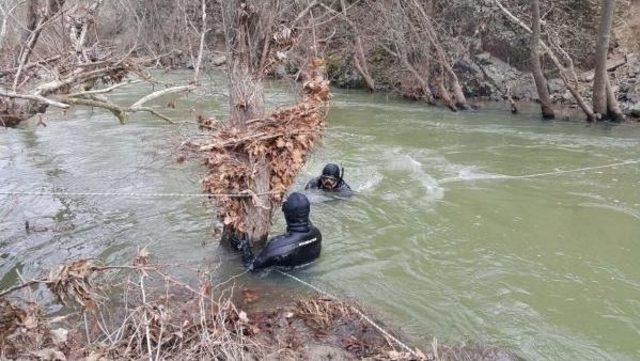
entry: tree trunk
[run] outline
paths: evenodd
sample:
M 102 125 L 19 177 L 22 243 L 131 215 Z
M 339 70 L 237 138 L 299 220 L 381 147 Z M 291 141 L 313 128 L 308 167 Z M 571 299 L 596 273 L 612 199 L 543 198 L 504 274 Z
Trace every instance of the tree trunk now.
M 26 7 L 27 7 L 25 29 L 23 29 L 21 36 L 21 44 L 25 44 L 29 38 L 32 32 L 36 29 L 38 18 L 37 14 L 38 6 L 38 0 L 28 0 Z
M 449 109 L 455 112 L 458 110 L 455 103 L 454 103 L 448 90 L 445 85 L 443 78 L 443 77 L 442 73 L 438 78 L 437 84 L 438 86 L 438 91 L 440 98 Z
M 373 78 L 370 74 L 366 61 L 366 59 L 362 45 L 359 35 L 356 35 L 355 43 L 356 47 L 354 57 L 354 62 L 357 69 L 359 71 L 363 78 L 367 87 L 371 92 L 375 91 L 375 83 Z
M 606 67 L 606 62 L 608 53 L 611 29 L 615 5 L 615 0 L 604 0 L 602 10 L 595 53 L 595 69 L 593 91 L 593 109 L 597 117 L 605 117 L 608 115 L 607 98 L 607 81 L 608 77 Z
M 241 8 L 245 1 L 233 0 L 223 6 L 229 7 L 228 11 L 233 12 L 229 16 L 231 23 L 225 25 L 227 29 L 227 36 L 228 70 L 230 93 L 229 97 L 230 113 L 229 121 L 243 129 L 246 121 L 264 117 L 264 95 L 262 83 L 260 77 L 252 67 L 250 49 L 249 16 L 242 14 L 245 10 Z
M 345 20 L 352 29 L 354 36 L 354 43 L 355 47 L 354 56 L 354 63 L 356 68 L 363 78 L 367 87 L 371 92 L 375 91 L 375 83 L 370 73 L 367 65 L 366 58 L 359 33 L 356 25 L 348 18 L 346 10 L 347 8 L 345 1 L 341 0 L 340 2 L 341 6 L 342 14 Z
M 22 48 L 17 53 L 15 60 L 15 66 L 18 67 L 22 58 L 23 54 L 26 49 L 26 45 L 33 31 L 36 29 L 38 21 L 37 11 L 38 7 L 38 0 L 27 0 L 26 10 L 27 10 L 25 22 L 25 27 L 22 31 L 20 36 L 21 38 L 20 44 L 22 44 Z
M 257 195 L 258 204 L 251 198 L 246 198 L 242 201 L 245 202 L 245 213 L 247 229 L 247 236 L 253 245 L 266 242 L 271 223 L 271 219 L 273 208 L 269 197 L 270 185 L 270 178 L 271 170 L 269 164 L 264 155 L 256 159 L 250 158 L 249 161 L 255 171 L 253 178 L 253 184 L 249 185 L 250 189 Z
M 595 115 L 592 109 L 582 97 L 577 89 L 571 83 L 566 74 L 566 70 L 565 68 L 552 50 L 551 50 L 547 44 L 540 40 L 540 45 L 548 55 L 559 72 L 559 75 L 563 82 L 587 117 L 587 121 L 591 122 L 595 120 Z M 505 14 L 508 18 L 526 31 L 532 33 L 531 29 L 502 5 L 500 1 L 494 0 L 494 2 Z
M 538 0 L 532 0 L 532 29 L 533 33 L 531 39 L 531 68 L 535 84 L 540 101 L 541 106 L 542 116 L 545 119 L 553 119 L 555 116 L 547 85 L 547 81 L 543 73 L 540 58 L 539 45 L 540 47 L 540 34 L 541 30 L 540 21 L 540 8 Z
M 244 130 L 248 121 L 263 118 L 265 114 L 263 87 L 258 69 L 254 69 L 251 50 L 252 22 L 256 22 L 257 13 L 248 14 L 249 9 L 245 1 L 235 0 L 230 0 L 223 4 L 223 19 L 226 30 L 226 43 L 228 56 L 229 96 L 230 113 L 229 122 L 239 129 Z M 240 233 L 233 229 L 225 229 L 226 233 L 231 233 L 241 237 L 246 236 L 253 245 L 265 241 L 269 232 L 272 206 L 268 195 L 270 170 L 268 162 L 262 157 L 255 159 L 247 154 L 239 155 L 239 160 L 253 170 L 252 178 L 249 182 L 249 190 L 257 195 L 258 204 L 251 198 L 244 200 L 244 213 L 240 216 L 244 217 L 247 228 L 245 235 Z M 230 236 L 223 234 L 223 239 Z
M 425 24 L 427 35 L 436 52 L 439 63 L 446 72 L 449 77 L 455 100 L 456 107 L 462 109 L 468 109 L 467 102 L 457 76 L 450 64 L 446 54 L 440 44 L 438 39 L 430 17 L 423 8 L 418 1 L 414 0 L 415 5 L 422 16 Z
M 608 110 L 607 117 L 611 120 L 615 122 L 621 122 L 625 121 L 625 117 L 618 103 L 614 92 L 611 86 L 608 76 L 606 80 L 607 100 L 607 106 Z

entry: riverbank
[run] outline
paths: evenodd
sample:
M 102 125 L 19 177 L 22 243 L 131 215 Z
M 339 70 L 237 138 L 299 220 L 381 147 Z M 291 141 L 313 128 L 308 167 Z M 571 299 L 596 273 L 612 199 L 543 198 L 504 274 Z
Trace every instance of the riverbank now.
M 40 360 L 57 361 L 82 359 L 98 361 L 109 360 L 174 360 L 197 359 L 254 360 L 349 360 L 364 359 L 387 360 L 514 360 L 519 359 L 495 347 L 466 346 L 452 347 L 439 345 L 435 337 L 427 352 L 408 345 L 410 341 L 369 312 L 363 314 L 361 305 L 322 294 L 294 297 L 276 307 L 260 305 L 260 294 L 250 289 L 234 290 L 233 277 L 219 284 L 212 283 L 207 271 L 199 271 L 190 278 L 200 280 L 195 284 L 181 280 L 167 267 L 152 264 L 149 252 L 142 248 L 129 265 L 105 266 L 89 260 L 79 260 L 60 266 L 41 279 L 28 281 L 2 292 L 0 299 L 0 358 L 10 360 Z M 45 305 L 50 292 L 62 308 L 52 313 L 51 304 Z
M 478 54 L 462 57 L 453 64 L 465 93 L 472 105 L 482 101 L 503 102 L 508 103 L 510 97 L 516 103 L 538 103 L 539 99 L 530 73 L 515 67 L 486 51 Z M 615 93 L 624 113 L 628 116 L 629 122 L 640 121 L 640 55 L 633 53 L 619 53 L 607 63 Z M 341 88 L 366 90 L 364 79 L 345 58 L 334 55 L 329 61 L 329 78 L 335 86 Z M 583 115 L 571 94 L 566 88 L 561 79 L 553 77 L 555 72 L 551 72 L 549 87 L 551 98 L 560 119 L 566 118 L 563 114 L 576 114 L 578 118 Z M 420 100 L 414 88 L 403 86 L 403 78 L 388 80 L 388 60 L 378 60 L 387 66 L 372 67 L 374 76 L 379 80 L 377 92 L 392 92 L 411 100 Z M 578 89 L 585 100 L 591 102 L 590 84 L 593 80 L 593 71 L 585 71 L 578 74 Z

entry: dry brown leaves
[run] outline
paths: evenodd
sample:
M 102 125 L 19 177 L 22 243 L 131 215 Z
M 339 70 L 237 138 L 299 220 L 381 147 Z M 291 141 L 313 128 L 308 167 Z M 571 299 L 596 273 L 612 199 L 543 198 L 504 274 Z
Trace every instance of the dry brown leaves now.
M 34 304 L 30 304 L 24 309 L 14 305 L 5 300 L 0 300 L 0 338 L 3 338 L 18 329 L 28 330 L 32 330 L 38 327 L 40 318 L 41 316 L 39 308 Z
M 297 317 L 301 319 L 312 329 L 319 332 L 325 332 L 338 320 L 350 318 L 355 318 L 355 316 L 347 304 L 330 299 L 322 298 L 309 298 L 296 301 L 296 307 L 295 312 Z
M 47 286 L 51 292 L 55 295 L 61 303 L 67 305 L 69 300 L 74 300 L 84 308 L 95 308 L 96 304 L 95 295 L 92 290 L 93 288 L 90 279 L 95 269 L 93 263 L 89 260 L 80 260 L 67 264 L 61 265 L 57 270 L 53 271 L 49 274 Z
M 18 306 L 0 298 L 0 359 L 12 359 L 22 357 L 19 359 L 26 359 L 27 351 L 32 352 L 46 344 L 51 340 L 49 329 L 41 308 L 35 302 L 28 302 L 22 306 Z
M 248 203 L 247 197 L 221 196 L 216 198 L 219 219 L 227 226 L 241 233 L 246 233 L 245 215 L 249 204 L 258 207 L 265 207 L 257 197 L 265 194 L 256 194 L 253 188 L 254 179 L 256 172 L 252 160 L 265 157 L 269 166 L 270 180 L 268 196 L 271 204 L 277 204 L 292 185 L 326 124 L 327 103 L 331 97 L 329 82 L 325 78 L 324 61 L 317 59 L 310 64 L 303 84 L 301 101 L 294 106 L 277 109 L 264 119 L 249 122 L 244 130 L 228 124 L 221 124 L 214 126 L 210 122 L 200 121 L 205 129 L 214 129 L 206 145 L 201 146 L 200 150 L 204 153 L 204 163 L 209 169 L 209 173 L 203 181 L 204 192 L 215 194 L 236 194 L 244 192 L 251 196 Z

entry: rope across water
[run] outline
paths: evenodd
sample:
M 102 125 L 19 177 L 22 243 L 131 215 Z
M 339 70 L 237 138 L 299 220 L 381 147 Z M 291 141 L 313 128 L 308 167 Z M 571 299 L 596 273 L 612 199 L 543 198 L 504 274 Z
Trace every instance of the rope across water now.
M 524 179 L 560 175 L 570 173 L 575 173 L 594 170 L 604 169 L 640 163 L 640 158 L 635 160 L 630 160 L 598 166 L 588 167 L 566 170 L 557 170 L 549 172 L 521 175 L 492 175 L 480 176 L 470 179 L 455 177 L 444 178 L 438 181 L 439 184 L 455 183 L 473 180 L 502 179 Z
M 252 194 L 248 192 L 230 193 L 149 193 L 127 192 L 58 192 L 36 191 L 0 191 L 0 195 L 14 195 L 37 196 L 84 196 L 107 197 L 119 197 L 142 198 L 152 198 L 171 197 L 176 198 L 183 197 L 185 198 L 222 197 L 247 198 L 252 196 Z M 256 196 L 271 194 L 275 192 L 268 192 L 266 193 L 257 193 Z
M 84 196 L 107 197 L 151 198 L 202 198 L 229 197 L 244 198 L 253 196 L 250 192 L 226 193 L 151 193 L 125 192 L 60 192 L 38 191 L 0 191 L 0 195 L 48 196 Z M 635 159 L 598 166 L 587 167 L 567 170 L 557 170 L 548 172 L 520 175 L 492 175 L 480 176 L 469 179 L 458 177 L 452 177 L 444 178 L 438 181 L 439 184 L 458 183 L 458 182 L 495 179 L 524 179 L 551 176 L 617 167 L 640 163 L 640 159 Z M 254 194 L 258 196 L 272 194 L 275 192 L 267 192 L 266 193 Z

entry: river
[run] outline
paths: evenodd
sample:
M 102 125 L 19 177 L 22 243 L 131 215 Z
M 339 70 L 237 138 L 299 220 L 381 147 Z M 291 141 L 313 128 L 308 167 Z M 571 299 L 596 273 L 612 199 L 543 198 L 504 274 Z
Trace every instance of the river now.
M 330 160 L 345 167 L 345 178 L 359 194 L 350 200 L 328 202 L 313 194 L 312 219 L 324 235 L 322 256 L 313 266 L 296 272 L 296 276 L 338 296 L 352 298 L 384 316 L 426 348 L 434 335 L 442 344 L 485 344 L 505 348 L 527 359 L 578 360 L 640 360 L 640 142 L 640 127 L 632 125 L 608 126 L 562 121 L 540 121 L 536 107 L 523 105 L 521 114 L 513 115 L 501 104 L 488 104 L 483 110 L 455 113 L 386 96 L 336 89 L 326 135 L 295 184 L 298 190 Z M 203 170 L 196 161 L 178 162 L 180 143 L 199 133 L 195 125 L 171 125 L 143 114 L 135 114 L 125 126 L 108 113 L 77 108 L 66 113 L 52 112 L 46 117 L 47 128 L 30 122 L 15 129 L 0 129 L 0 285 L 0 290 L 17 282 L 16 270 L 29 279 L 67 260 L 90 257 L 112 264 L 127 263 L 138 247 L 148 246 L 158 261 L 216 269 L 221 280 L 242 272 L 238 257 L 221 248 L 211 236 L 215 223 L 211 204 L 198 195 Z M 158 108 L 178 120 L 193 120 L 200 110 L 223 119 L 227 109 L 223 77 L 215 75 L 206 80 L 209 93 L 176 96 L 176 109 L 166 109 L 167 98 L 155 103 Z M 269 290 L 275 295 L 307 292 L 307 288 L 273 272 L 267 276 L 243 275 L 236 282 Z M 113 99 L 129 104 L 151 90 L 147 84 L 125 87 Z M 271 85 L 267 100 L 272 107 L 293 101 L 287 86 Z M 79 194 L 23 195 L 8 192 L 117 193 L 121 195 Z M 194 194 L 182 197 L 138 196 L 129 194 L 169 193 Z M 190 74 L 176 73 L 164 76 L 177 82 Z M 274 232 L 283 228 L 281 214 L 276 215 Z M 46 297 L 46 290 L 38 289 L 36 294 Z M 25 221 L 29 221 L 31 232 L 25 231 Z

